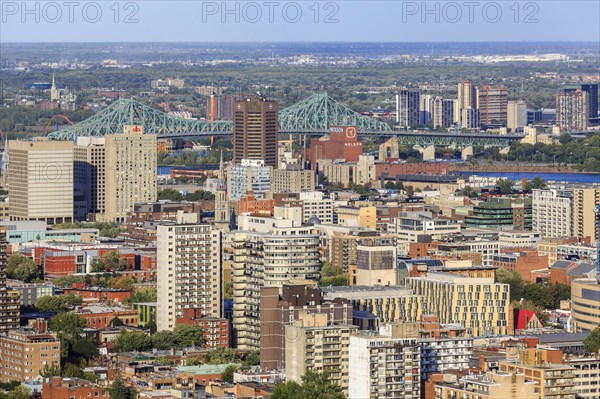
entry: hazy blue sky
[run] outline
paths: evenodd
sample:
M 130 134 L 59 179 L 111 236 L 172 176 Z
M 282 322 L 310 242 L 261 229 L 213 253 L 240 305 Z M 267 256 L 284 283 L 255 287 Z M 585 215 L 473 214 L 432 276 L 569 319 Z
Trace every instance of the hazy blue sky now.
M 123 1 L 72 1 L 73 5 L 67 0 L 28 2 L 25 10 L 21 1 L 0 0 L 0 42 L 27 41 L 188 41 L 192 42 L 245 41 L 526 41 L 581 41 L 600 42 L 600 1 L 476 1 L 436 2 L 406 1 L 256 1 L 224 2 L 218 1 L 157 1 L 153 0 Z

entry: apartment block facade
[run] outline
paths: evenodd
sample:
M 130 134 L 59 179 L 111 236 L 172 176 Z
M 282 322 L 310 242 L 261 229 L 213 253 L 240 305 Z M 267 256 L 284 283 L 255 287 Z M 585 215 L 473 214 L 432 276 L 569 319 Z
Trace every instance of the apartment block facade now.
M 176 319 L 183 317 L 185 309 L 199 309 L 203 316 L 220 318 L 222 314 L 222 274 L 221 232 L 208 225 L 189 223 L 165 223 L 157 226 L 157 324 L 158 330 L 173 330 L 176 324 Z

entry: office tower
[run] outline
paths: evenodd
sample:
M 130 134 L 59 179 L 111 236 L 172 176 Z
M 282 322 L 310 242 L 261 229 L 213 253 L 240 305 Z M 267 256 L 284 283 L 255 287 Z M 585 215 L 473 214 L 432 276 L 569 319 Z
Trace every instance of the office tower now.
M 396 123 L 402 128 L 409 128 L 418 126 L 420 123 L 419 113 L 420 103 L 420 95 L 419 91 L 410 89 L 401 89 L 396 96 Z
M 480 113 L 479 109 L 471 108 L 461 109 L 461 118 L 462 128 L 469 129 L 479 129 L 480 125 Z
M 294 323 L 285 327 L 285 350 L 286 380 L 301 383 L 305 371 L 328 372 L 331 380 L 342 388 L 344 395 L 348 396 L 349 374 L 349 348 L 351 335 L 357 331 L 357 326 L 345 324 L 329 324 L 327 314 L 310 314 L 304 311 Z
M 440 97 L 435 97 L 433 101 L 433 128 L 448 128 L 452 126 L 454 122 L 454 111 L 455 100 L 449 99 L 444 99 Z
M 458 83 L 458 92 L 457 96 L 458 104 L 458 109 L 477 108 L 477 93 L 478 91 L 476 86 L 467 80 Z
M 60 361 L 61 343 L 54 333 L 48 332 L 48 321 L 41 319 L 31 320 L 29 328 L 20 328 L 16 327 L 8 331 L 6 335 L 0 336 L 0 358 L 2 359 L 0 371 L 0 381 L 4 383 L 15 381 L 23 382 L 30 381 L 37 379 L 45 366 L 52 367 L 50 366 L 60 367 Z
M 573 206 L 573 192 L 568 190 L 533 190 L 532 201 L 532 231 L 541 233 L 544 238 L 564 238 L 573 236 L 573 216 L 572 212 Z
M 378 334 L 371 331 L 350 337 L 349 352 L 349 382 L 348 399 L 391 398 L 420 398 L 420 366 L 419 323 L 402 323 L 388 324 L 381 327 Z
M 74 192 L 73 175 L 73 143 L 69 141 L 51 141 L 41 138 L 30 141 L 9 141 L 8 151 L 10 160 L 8 181 L 10 198 L 9 205 L 10 219 L 14 221 L 37 220 L 43 220 L 50 224 L 68 223 L 73 221 L 73 196 Z
M 532 224 L 532 201 L 528 198 L 498 197 L 493 197 L 481 202 L 473 207 L 473 211 L 471 215 L 465 216 L 464 223 L 465 227 L 484 228 L 501 228 L 501 226 L 509 226 L 516 230 L 531 230 Z
M 318 235 L 312 233 L 310 226 L 299 226 L 291 220 L 245 215 L 240 215 L 238 220 L 239 226 L 232 239 L 233 257 L 233 295 L 234 299 L 233 320 L 234 333 L 237 341 L 237 347 L 242 350 L 258 350 L 260 337 L 260 292 L 262 287 L 281 287 L 292 280 L 317 280 L 320 272 L 320 248 Z
M 565 92 L 556 94 L 556 123 L 561 129 L 568 130 L 583 130 L 587 129 L 589 122 L 589 100 L 588 93 L 580 90 Z
M 513 133 L 522 128 L 528 125 L 527 116 L 527 110 L 525 102 L 521 100 L 515 101 L 508 101 L 507 110 L 507 126 L 511 131 Z
M 315 281 L 306 281 L 302 282 L 285 284 L 281 287 L 265 287 L 261 288 L 260 309 L 260 347 L 261 369 L 285 369 L 285 326 L 290 325 L 300 318 L 301 313 L 307 312 L 327 315 L 329 324 L 352 324 L 352 305 L 349 301 L 341 300 L 331 301 L 325 300 Z
M 84 193 L 86 205 L 84 220 L 92 218 L 94 214 L 104 214 L 106 206 L 106 197 L 105 193 L 106 183 L 105 175 L 106 171 L 105 141 L 104 137 L 78 137 L 76 146 L 74 148 L 74 188 Z
M 227 188 L 227 194 L 230 200 L 238 200 L 249 192 L 252 192 L 255 197 L 259 199 L 264 198 L 264 195 L 271 191 L 271 175 L 273 170 L 273 166 L 267 166 L 263 160 L 258 160 L 242 159 L 240 163 L 232 164 L 228 167 Z
M 257 160 L 262 160 L 266 166 L 270 166 L 275 169 L 278 167 L 278 104 L 274 101 L 267 101 L 261 98 L 254 97 L 245 101 L 235 101 L 234 106 L 233 156 L 233 163 L 240 163 L 242 159 Z
M 20 303 L 19 292 L 11 289 L 8 289 L 6 285 L 6 267 L 7 259 L 6 255 L 7 239 L 7 228 L 4 226 L 0 226 L 0 334 L 1 334 L 11 329 L 18 328 L 20 323 Z
M 508 94 L 506 86 L 492 87 L 484 84 L 478 91 L 478 103 L 477 107 L 480 113 L 480 123 L 487 126 L 494 125 L 505 125 L 507 122 Z
M 427 125 L 433 117 L 433 105 L 434 97 L 431 95 L 420 95 L 420 104 L 419 108 L 420 118 L 419 125 Z
M 574 326 L 573 331 L 581 330 L 586 331 L 592 331 L 598 326 L 600 318 L 600 302 L 598 299 L 600 296 L 600 283 L 595 279 L 589 278 L 572 279 L 571 286 L 572 315 Z
M 202 316 L 209 317 L 222 317 L 221 232 L 208 225 L 198 224 L 191 220 L 192 216 L 181 217 L 177 222 L 166 222 L 157 226 L 157 324 L 158 330 L 173 330 L 176 323 L 176 318 L 181 318 L 185 309 L 195 309 L 200 311 Z M 194 213 L 194 219 L 198 220 Z
M 595 215 L 595 209 L 598 204 L 600 204 L 600 188 L 573 188 L 573 235 L 574 237 L 587 239 L 593 242 L 597 237 L 600 232 L 597 231 L 596 220 L 590 215 Z
M 507 284 L 495 283 L 493 277 L 487 278 L 473 278 L 461 275 L 431 272 L 422 277 L 410 277 L 406 279 L 406 285 L 416 295 L 424 297 L 426 309 L 437 316 L 441 324 L 457 324 L 465 328 L 468 335 L 478 336 L 491 335 L 506 335 L 512 333 L 513 329 L 509 293 L 510 286 Z
M 571 92 L 575 92 L 580 91 L 588 93 L 588 116 L 589 124 L 597 124 L 599 121 L 598 107 L 599 105 L 598 101 L 599 99 L 598 93 L 600 84 L 597 83 L 591 84 L 571 85 L 564 87 L 563 91 L 566 93 Z
M 133 211 L 135 203 L 146 202 L 155 202 L 157 197 L 157 147 L 155 134 L 144 134 L 142 126 L 136 125 L 126 125 L 123 134 L 105 135 L 105 152 L 106 156 L 105 167 L 105 212 L 102 218 L 107 221 L 124 222 L 127 217 L 127 213 Z

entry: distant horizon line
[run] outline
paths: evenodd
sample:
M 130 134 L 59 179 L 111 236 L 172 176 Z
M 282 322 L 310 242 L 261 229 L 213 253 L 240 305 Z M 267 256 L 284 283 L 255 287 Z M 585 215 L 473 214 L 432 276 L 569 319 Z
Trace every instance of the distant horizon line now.
M 529 40 L 513 41 L 499 40 L 477 41 L 386 41 L 335 41 L 297 41 L 293 40 L 285 41 L 45 41 L 10 41 L 0 42 L 0 45 L 11 44 L 177 44 L 175 43 L 184 44 L 370 44 L 374 43 L 397 44 L 416 44 L 420 43 L 437 44 L 470 44 L 493 43 L 548 43 L 563 44 L 581 43 L 600 44 L 600 40 L 569 40 L 563 41 L 547 40 Z

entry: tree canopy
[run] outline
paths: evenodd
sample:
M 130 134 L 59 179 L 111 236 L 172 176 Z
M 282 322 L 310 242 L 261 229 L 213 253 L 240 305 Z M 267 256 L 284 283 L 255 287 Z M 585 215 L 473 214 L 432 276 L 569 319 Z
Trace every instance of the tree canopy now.
M 8 278 L 15 279 L 26 282 L 30 282 L 39 277 L 40 277 L 40 271 L 38 267 L 32 259 L 23 255 L 19 253 L 11 256 L 8 260 L 6 266 L 6 271 Z
M 586 352 L 591 353 L 598 353 L 600 350 L 600 325 L 594 329 L 583 341 Z
M 66 295 L 44 296 L 37 298 L 35 306 L 40 312 L 63 312 L 67 311 L 69 307 L 77 306 L 82 304 L 82 299 L 79 295 L 70 294 Z
M 341 387 L 332 381 L 328 373 L 322 373 L 309 370 L 302 376 L 302 385 L 290 380 L 284 384 L 280 384 L 276 385 L 271 398 L 276 399 L 344 399 L 345 396 Z

